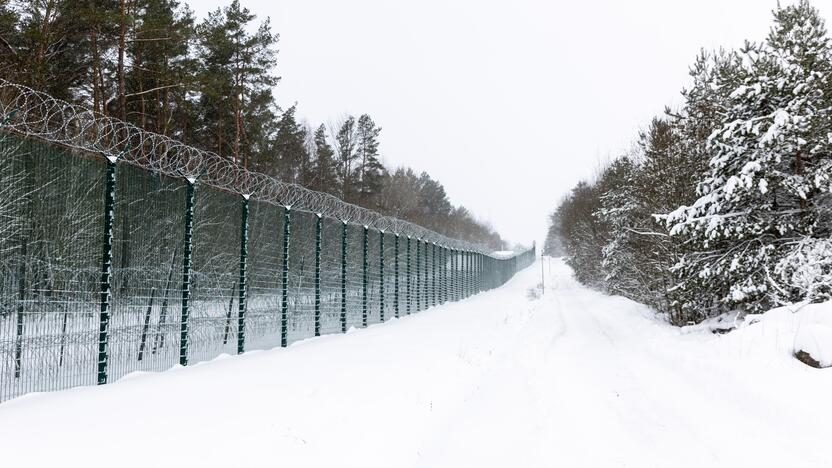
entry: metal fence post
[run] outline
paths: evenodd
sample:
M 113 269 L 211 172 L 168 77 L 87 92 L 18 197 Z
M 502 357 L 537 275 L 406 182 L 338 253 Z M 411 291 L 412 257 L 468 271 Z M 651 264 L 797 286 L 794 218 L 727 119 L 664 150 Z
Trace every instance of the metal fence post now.
M 186 190 L 185 225 L 183 259 L 182 288 L 180 328 L 180 350 L 179 359 L 180 365 L 185 366 L 188 364 L 189 331 L 189 306 L 190 294 L 191 259 L 193 251 L 192 241 L 193 237 L 194 207 L 196 179 L 190 178 Z
M 347 329 L 347 292 L 346 285 L 347 263 L 347 237 L 348 225 L 346 221 L 342 221 L 342 234 L 341 239 L 342 243 L 341 256 L 341 307 L 340 316 L 342 333 L 346 333 Z
M 244 199 L 242 203 L 241 210 L 240 247 L 239 278 L 238 282 L 239 286 L 238 309 L 238 320 L 237 353 L 242 354 L 245 349 L 245 317 L 247 309 L 247 269 L 249 214 L 249 195 L 243 195 Z
M 440 263 L 438 267 L 439 277 L 439 303 L 442 304 L 446 303 L 445 296 L 445 273 L 446 267 L 444 259 L 445 259 L 445 252 L 444 248 L 441 244 L 439 247 L 439 261 Z
M 396 233 L 394 243 L 394 257 L 395 255 L 394 264 L 394 302 L 395 306 L 394 309 L 395 317 L 398 318 L 400 317 L 399 290 L 399 250 L 400 238 L 399 234 Z
M 432 262 L 432 305 L 435 306 L 437 305 L 437 266 L 436 261 L 437 259 L 436 244 L 434 241 L 431 248 Z
M 487 261 L 488 265 L 489 275 L 489 289 L 495 288 L 496 279 L 496 260 L 489 257 Z
M 380 229 L 379 234 L 379 295 L 380 317 L 380 322 L 384 322 L 384 308 L 385 304 L 384 295 L 385 294 L 384 287 L 384 231 Z
M 466 296 L 471 297 L 473 293 L 473 287 L 472 281 L 473 277 L 472 275 L 473 271 L 472 266 L 472 252 L 468 251 L 466 254 Z
M 451 283 L 452 275 L 451 264 L 452 258 L 451 251 L 450 247 L 445 247 L 445 296 L 446 302 L 451 302 L 453 301 L 451 293 Z
M 474 263 L 473 268 L 474 288 L 475 294 L 481 293 L 479 282 L 479 262 L 480 254 L 477 252 L 475 252 L 473 258 Z
M 417 238 L 416 241 L 416 286 L 415 290 L 416 298 L 416 310 L 417 312 L 421 310 L 421 283 L 421 270 L 420 265 L 421 257 L 420 253 L 421 247 L 421 239 Z
M 477 276 L 478 292 L 482 292 L 484 290 L 483 283 L 483 259 L 484 255 L 480 252 L 477 256 Z
M 479 293 L 478 274 L 478 266 L 479 252 L 472 252 L 472 282 L 473 282 L 472 286 L 473 294 L 475 295 Z
M 316 214 L 315 237 L 315 278 L 314 282 L 315 294 L 315 331 L 315 336 L 320 336 L 321 332 L 321 260 L 322 214 Z
M 470 297 L 470 252 L 465 250 L 463 259 L 464 267 L 464 290 L 465 298 Z
M 462 250 L 458 250 L 456 255 L 457 269 L 457 284 L 456 288 L 457 290 L 458 300 L 464 299 L 464 292 L 463 285 L 464 287 L 463 278 L 464 280 L 463 271 L 464 266 L 463 261 L 464 258 Z
M 470 297 L 474 294 L 473 273 L 473 252 L 469 251 L 467 253 L 467 296 Z
M 24 317 L 24 305 L 26 289 L 26 255 L 27 247 L 26 236 L 23 236 L 21 243 L 21 249 L 19 269 L 18 290 L 18 301 L 16 309 L 16 334 L 14 356 L 15 367 L 14 378 L 20 378 L 22 370 L 22 345 L 24 329 L 23 323 Z
M 429 296 L 428 267 L 428 261 L 429 257 L 428 252 L 428 242 L 426 239 L 424 242 L 423 254 L 424 258 L 423 266 L 424 270 L 424 276 L 423 301 L 425 309 L 429 308 Z
M 490 286 L 488 283 L 488 264 L 489 258 L 488 254 L 483 253 L 481 259 L 481 280 L 483 292 L 484 291 L 490 290 Z
M 456 293 L 455 289 L 456 285 L 455 278 L 456 259 L 455 254 L 455 249 L 449 248 L 449 277 L 448 281 L 449 287 L 448 293 L 449 295 L 449 299 L 452 303 L 456 301 Z
M 448 247 L 448 300 L 452 302 L 456 302 L 456 296 L 454 292 L 454 249 Z
M 411 272 L 411 237 L 407 235 L 406 246 L 406 276 L 407 274 L 406 283 L 406 314 L 410 316 L 411 310 L 411 285 L 412 281 Z
M 281 304 L 281 347 L 286 347 L 288 344 L 288 295 L 289 257 L 290 240 L 291 230 L 291 206 L 284 206 L 283 235 L 282 279 Z
M 454 288 L 455 300 L 458 301 L 462 299 L 461 278 L 461 250 L 455 250 L 454 260 L 455 264 L 454 271 Z
M 463 250 L 460 253 L 460 279 L 461 299 L 467 298 L 467 277 L 466 279 L 467 271 L 466 272 L 467 267 L 466 263 L 467 257 L 467 252 Z
M 465 298 L 464 285 L 464 250 L 459 250 L 457 255 L 458 273 L 458 292 L 460 301 Z
M 464 250 L 460 250 L 457 257 L 458 269 L 458 281 L 459 299 L 462 300 L 465 298 L 464 268 L 465 268 L 464 260 L 465 260 Z
M 362 287 L 362 326 L 366 328 L 368 325 L 368 258 L 369 230 L 368 226 L 364 226 L 363 237 L 363 264 Z
M 100 307 L 98 349 L 98 385 L 105 384 L 107 380 L 109 339 L 110 302 L 111 298 L 113 231 L 115 203 L 116 175 L 116 157 L 108 157 L 107 162 L 105 178 L 104 209 L 104 226 L 102 265 L 100 284 Z
M 475 294 L 474 279 L 474 253 L 470 250 L 467 257 L 468 265 L 468 276 L 467 274 L 468 282 L 468 296 L 470 297 Z
M 493 273 L 494 275 L 493 266 L 493 259 L 488 255 L 485 259 L 485 274 L 486 286 L 489 290 L 493 288 Z
M 22 345 L 24 329 L 23 324 L 25 295 L 26 289 L 26 251 L 27 249 L 26 236 L 24 235 L 21 241 L 21 249 L 19 270 L 18 291 L 18 302 L 16 308 L 16 336 L 14 348 L 14 361 L 15 365 L 14 378 L 20 378 L 22 370 Z M 0 126 L 7 124 L 19 110 L 15 109 L 4 117 Z
M 471 252 L 471 278 L 472 284 L 471 288 L 472 292 L 472 295 L 476 295 L 479 291 L 477 285 L 477 262 L 478 252 Z
M 482 291 L 486 291 L 490 289 L 490 287 L 488 284 L 488 262 L 489 258 L 488 254 L 483 253 L 481 259 L 481 277 Z
M 449 275 L 448 260 L 448 249 L 446 245 L 442 250 L 443 262 L 443 303 L 447 303 L 449 301 L 448 290 L 449 283 L 448 282 Z

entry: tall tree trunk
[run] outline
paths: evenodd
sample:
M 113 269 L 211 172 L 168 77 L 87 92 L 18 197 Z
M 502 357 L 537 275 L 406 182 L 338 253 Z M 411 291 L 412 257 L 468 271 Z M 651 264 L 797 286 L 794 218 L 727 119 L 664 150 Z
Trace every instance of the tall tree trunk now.
M 140 101 L 139 103 L 140 119 L 139 118 L 141 128 L 147 130 L 146 108 L 146 104 L 144 92 L 143 51 L 143 46 L 141 45 L 137 48 L 135 62 L 135 68 L 138 84 L 138 89 Z
M 34 71 L 31 81 L 31 85 L 37 89 L 43 88 L 44 60 L 50 32 L 50 19 L 55 7 L 55 0 L 46 3 L 43 19 L 41 26 L 41 35 L 36 54 Z
M 234 99 L 235 107 L 234 114 L 235 112 L 235 127 L 234 156 L 235 160 L 239 162 L 241 158 L 240 151 L 240 146 L 242 130 L 241 108 L 242 106 L 242 77 L 240 73 L 237 73 L 235 81 L 236 86 Z M 242 159 L 242 164 L 244 168 L 248 168 L 248 163 L 247 158 L 243 156 Z M 239 70 L 239 62 L 237 65 Z
M 163 115 L 162 103 L 163 99 L 162 90 L 158 88 L 155 92 L 156 98 L 156 111 L 154 131 L 161 134 L 163 133 L 163 129 L 162 125 L 164 120 Z M 157 87 L 159 84 L 159 80 L 156 83 Z
M 169 88 L 165 87 L 162 93 L 161 100 L 162 98 L 162 110 L 161 114 L 163 119 L 162 131 L 160 133 L 167 136 L 169 131 L 169 123 L 171 119 L 171 113 L 169 103 Z M 167 53 L 163 53 L 164 73 L 164 77 L 166 80 L 169 75 L 169 59 Z
M 96 27 L 91 28 L 91 41 L 92 63 L 92 77 L 93 111 L 100 112 L 99 104 L 100 102 L 100 95 L 98 69 L 100 65 L 99 60 L 98 46 L 97 42 L 98 36 Z
M 119 35 L 118 58 L 117 72 L 118 88 L 118 115 L 121 120 L 126 121 L 126 95 L 124 69 L 125 42 L 127 13 L 126 0 L 120 0 L 120 28 Z

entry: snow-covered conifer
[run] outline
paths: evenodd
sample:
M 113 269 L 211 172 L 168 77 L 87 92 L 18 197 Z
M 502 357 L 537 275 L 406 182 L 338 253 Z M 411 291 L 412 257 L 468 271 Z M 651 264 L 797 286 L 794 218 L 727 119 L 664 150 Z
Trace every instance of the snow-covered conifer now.
M 774 273 L 778 266 L 804 238 L 821 236 L 819 202 L 830 190 L 830 143 L 832 128 L 829 115 L 832 104 L 829 91 L 832 50 L 824 25 L 816 10 L 803 0 L 797 5 L 779 8 L 774 12 L 775 23 L 765 44 L 747 44 L 740 53 L 742 63 L 734 69 L 736 85 L 726 99 L 725 112 L 708 140 L 707 149 L 711 155 L 709 172 L 699 186 L 700 198 L 690 206 L 683 206 L 668 216 L 672 234 L 686 236 L 699 247 L 698 252 L 686 255 L 678 267 L 685 278 L 696 278 L 700 287 L 721 292 L 716 299 L 724 307 L 737 307 L 753 312 L 762 310 L 774 302 L 794 300 L 790 279 Z M 722 85 L 727 78 L 719 77 Z

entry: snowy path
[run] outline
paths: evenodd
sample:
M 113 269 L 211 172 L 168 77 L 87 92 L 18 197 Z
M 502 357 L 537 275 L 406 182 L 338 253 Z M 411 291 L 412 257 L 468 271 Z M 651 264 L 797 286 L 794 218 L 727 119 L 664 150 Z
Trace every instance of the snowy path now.
M 525 291 L 540 279 L 540 263 L 522 272 L 505 287 L 465 301 L 348 334 L 305 341 L 287 349 L 253 353 L 159 374 L 133 375 L 113 385 L 28 396 L 0 405 L 0 466 L 200 466 L 523 467 L 663 467 L 756 467 L 832 467 L 832 372 L 806 368 L 787 356 L 791 341 L 782 322 L 763 322 L 724 336 L 697 333 L 685 334 L 653 319 L 645 308 L 624 299 L 605 296 L 577 285 L 564 265 L 552 260 L 544 298 L 531 302 Z

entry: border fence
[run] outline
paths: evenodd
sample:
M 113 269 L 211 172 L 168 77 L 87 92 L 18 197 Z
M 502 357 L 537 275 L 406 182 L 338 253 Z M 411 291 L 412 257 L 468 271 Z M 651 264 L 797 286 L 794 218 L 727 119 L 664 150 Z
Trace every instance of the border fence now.
M 495 256 L 474 245 L 448 238 L 416 225 L 352 205 L 341 200 L 244 169 L 233 161 L 0 79 L 0 333 L 0 402 L 31 392 L 107 383 L 133 371 L 157 371 L 254 349 L 269 349 L 312 336 L 345 332 L 351 327 L 364 327 L 498 287 L 534 260 L 534 248 L 510 257 Z

